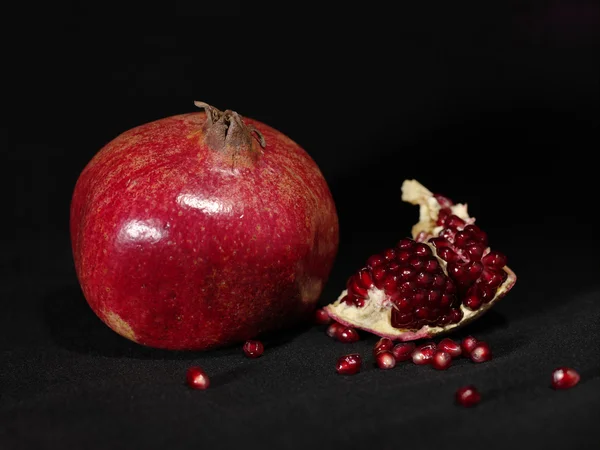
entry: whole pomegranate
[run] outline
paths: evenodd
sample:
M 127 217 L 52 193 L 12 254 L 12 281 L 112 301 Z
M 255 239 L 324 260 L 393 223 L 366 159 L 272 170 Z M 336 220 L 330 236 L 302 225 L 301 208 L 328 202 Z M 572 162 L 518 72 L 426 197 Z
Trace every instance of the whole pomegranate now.
M 204 111 L 169 117 L 134 128 L 120 135 L 99 151 L 83 170 L 75 186 L 71 206 L 70 229 L 76 270 L 84 295 L 94 312 L 115 332 L 137 343 L 157 348 L 202 350 L 245 341 L 263 332 L 285 327 L 304 319 L 312 320 L 317 301 L 328 278 L 338 247 L 338 217 L 329 188 L 317 165 L 299 145 L 273 128 L 229 110 L 221 111 L 205 103 L 195 102 Z
M 368 258 L 365 265 L 349 278 L 346 287 L 337 300 L 324 308 L 332 319 L 346 326 L 362 329 L 393 340 L 409 341 L 428 338 L 448 332 L 475 320 L 488 310 L 513 287 L 516 281 L 516 275 L 507 265 L 507 257 L 489 247 L 487 234 L 474 224 L 475 219 L 469 216 L 466 204 L 456 204 L 446 197 L 431 192 L 415 180 L 405 180 L 402 186 L 402 200 L 420 206 L 420 221 L 412 228 L 412 238 L 401 239 L 396 246 Z

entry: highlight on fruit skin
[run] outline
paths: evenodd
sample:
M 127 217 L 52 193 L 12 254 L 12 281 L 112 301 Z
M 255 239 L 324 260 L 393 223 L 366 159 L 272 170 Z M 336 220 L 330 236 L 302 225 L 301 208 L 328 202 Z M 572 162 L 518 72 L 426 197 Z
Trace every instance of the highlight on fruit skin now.
M 511 290 L 518 278 L 507 265 L 507 257 L 489 246 L 487 234 L 476 225 L 474 217 L 469 216 L 466 204 L 456 204 L 447 197 L 433 193 L 415 180 L 404 180 L 402 187 L 402 200 L 420 207 L 420 219 L 413 227 L 411 238 L 401 239 L 396 246 L 368 258 L 364 266 L 350 277 L 338 299 L 324 308 L 334 321 L 393 340 L 410 341 L 446 334 L 479 318 Z

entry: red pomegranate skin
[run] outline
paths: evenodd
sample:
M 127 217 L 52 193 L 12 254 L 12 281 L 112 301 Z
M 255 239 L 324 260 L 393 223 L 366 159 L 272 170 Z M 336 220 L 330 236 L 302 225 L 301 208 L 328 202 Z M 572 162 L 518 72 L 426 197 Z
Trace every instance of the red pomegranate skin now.
M 253 137 L 253 154 L 244 150 L 239 153 L 216 150 L 204 142 L 206 113 L 198 112 L 168 117 L 126 131 L 102 148 L 82 171 L 74 189 L 71 206 L 70 228 L 75 268 L 84 296 L 97 316 L 117 333 L 141 345 L 176 350 L 206 350 L 244 341 L 264 332 L 282 328 L 312 317 L 316 303 L 328 278 L 338 247 L 339 234 L 337 213 L 329 188 L 317 165 L 300 146 L 278 131 L 256 120 L 244 118 L 244 123 L 255 127 L 264 137 L 266 145 L 263 149 Z

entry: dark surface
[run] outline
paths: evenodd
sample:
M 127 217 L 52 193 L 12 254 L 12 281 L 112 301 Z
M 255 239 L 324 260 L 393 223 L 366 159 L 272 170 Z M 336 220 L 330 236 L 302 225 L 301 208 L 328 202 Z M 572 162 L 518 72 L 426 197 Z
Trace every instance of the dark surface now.
M 407 15 L 416 30 L 390 31 L 374 24 L 368 32 L 350 27 L 319 36 L 309 24 L 293 40 L 274 32 L 265 39 L 217 18 L 203 19 L 217 26 L 213 34 L 204 22 L 195 29 L 121 30 L 61 8 L 53 20 L 31 26 L 34 45 L 8 51 L 10 87 L 18 95 L 5 106 L 11 120 L 2 124 L 3 194 L 0 305 L 0 449 L 265 448 L 382 448 L 430 447 L 506 449 L 525 444 L 531 449 L 598 449 L 597 421 L 600 414 L 600 284 L 596 222 L 598 169 L 591 156 L 600 144 L 598 41 L 599 8 L 556 4 L 546 9 L 516 9 L 501 15 L 488 11 Z M 343 287 L 346 277 L 370 255 L 406 236 L 417 216 L 416 208 L 400 203 L 400 184 L 404 178 L 416 178 L 434 190 L 467 203 L 496 248 L 506 253 L 519 279 L 513 291 L 490 313 L 455 336 L 471 334 L 490 343 L 495 359 L 479 366 L 460 359 L 445 373 L 407 363 L 385 372 L 373 368 L 370 353 L 376 337 L 368 336 L 356 344 L 334 343 L 317 326 L 266 337 L 266 353 L 258 360 L 248 360 L 237 347 L 209 353 L 175 353 L 142 348 L 115 335 L 93 315 L 80 291 L 73 270 L 68 235 L 68 208 L 72 188 L 83 166 L 103 144 L 132 126 L 173 114 L 192 111 L 195 99 L 267 122 L 299 142 L 320 165 L 338 205 L 341 229 L 340 253 L 321 302 L 331 301 Z M 581 384 L 569 391 L 555 392 L 549 387 L 551 370 L 560 365 L 575 367 L 582 375 Z M 367 361 L 361 374 L 344 378 L 333 372 L 337 356 L 358 350 Z M 186 368 L 199 363 L 213 379 L 211 389 L 193 393 L 183 385 Z M 482 404 L 469 411 L 453 404 L 455 388 L 473 382 L 483 394 Z M 320 44 L 308 43 L 307 28 Z M 182 17 L 191 11 L 180 2 Z M 201 41 L 206 34 L 214 45 Z

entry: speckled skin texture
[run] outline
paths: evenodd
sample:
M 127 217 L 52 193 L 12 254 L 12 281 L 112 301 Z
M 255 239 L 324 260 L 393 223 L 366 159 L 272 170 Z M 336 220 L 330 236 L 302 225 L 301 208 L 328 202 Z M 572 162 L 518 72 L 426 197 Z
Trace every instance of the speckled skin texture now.
M 96 314 L 117 333 L 142 345 L 178 350 L 205 350 L 239 342 L 312 316 L 316 303 L 330 272 L 338 247 L 338 218 L 329 188 L 316 164 L 304 150 L 284 135 L 260 122 L 245 118 L 244 123 L 254 125 L 265 137 L 266 147 L 255 146 L 253 156 L 215 151 L 204 143 L 205 112 L 170 117 L 129 130 L 106 145 L 82 171 L 72 197 L 70 230 L 76 270 L 85 297 Z

